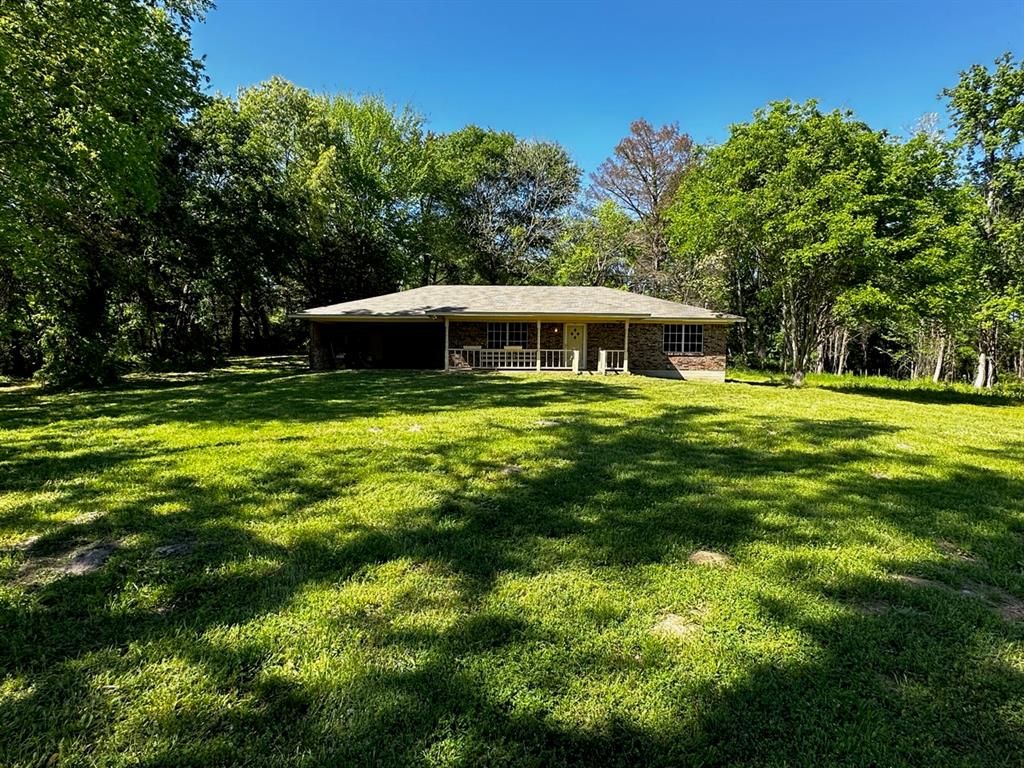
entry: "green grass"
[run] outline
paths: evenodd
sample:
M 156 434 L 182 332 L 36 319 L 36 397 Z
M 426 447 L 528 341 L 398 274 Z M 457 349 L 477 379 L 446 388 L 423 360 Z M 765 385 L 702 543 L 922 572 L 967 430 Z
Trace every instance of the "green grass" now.
M 798 391 L 757 379 L 718 386 L 622 377 L 463 375 L 358 372 L 306 373 L 294 360 L 263 360 L 207 374 L 137 378 L 118 390 L 59 395 L 24 386 L 0 390 L 0 765 L 719 765 L 1020 765 L 1024 745 L 1024 551 L 1024 406 L 955 391 L 936 397 L 880 383 L 855 389 L 829 378 Z M 80 576 L 61 573 L 73 553 L 97 542 L 118 545 L 106 564 Z M 700 548 L 732 556 L 727 568 L 690 564 L 689 555 Z M 651 631 L 672 616 L 688 630 L 678 638 Z

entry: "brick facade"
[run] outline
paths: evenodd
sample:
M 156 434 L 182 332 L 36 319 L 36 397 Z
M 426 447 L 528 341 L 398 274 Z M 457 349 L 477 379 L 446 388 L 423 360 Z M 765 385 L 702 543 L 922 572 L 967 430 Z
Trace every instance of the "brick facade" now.
M 622 321 L 615 323 L 587 323 L 587 351 L 586 370 L 597 370 L 600 350 L 623 350 L 625 343 L 625 325 Z
M 336 363 L 323 332 L 323 324 L 315 322 L 310 322 L 309 361 L 310 369 L 318 370 L 334 368 Z
M 631 371 L 661 371 L 684 375 L 688 372 L 715 373 L 724 374 L 726 367 L 726 341 L 728 325 L 705 324 L 703 333 L 704 343 L 704 355 L 669 354 L 663 351 L 663 325 L 658 323 L 632 323 L 630 327 L 629 342 L 629 366 Z
M 475 322 L 449 321 L 449 348 L 455 348 L 469 346 L 487 347 L 487 322 Z M 561 349 L 563 345 L 563 332 L 561 323 L 541 322 L 541 349 Z M 537 329 L 536 321 L 523 321 L 527 323 L 528 338 L 524 348 L 529 349 L 536 349 Z

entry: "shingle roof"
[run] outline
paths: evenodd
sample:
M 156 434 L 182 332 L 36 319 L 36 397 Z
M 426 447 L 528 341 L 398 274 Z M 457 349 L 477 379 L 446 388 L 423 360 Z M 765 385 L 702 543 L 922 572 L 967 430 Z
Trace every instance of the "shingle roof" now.
M 452 316 L 492 316 L 519 315 L 535 317 L 544 316 L 604 316 L 635 319 L 708 320 L 723 322 L 743 322 L 742 317 L 634 293 L 601 287 L 446 285 L 432 285 L 364 299 L 308 309 L 294 314 L 292 317 L 332 319 L 417 318 Z

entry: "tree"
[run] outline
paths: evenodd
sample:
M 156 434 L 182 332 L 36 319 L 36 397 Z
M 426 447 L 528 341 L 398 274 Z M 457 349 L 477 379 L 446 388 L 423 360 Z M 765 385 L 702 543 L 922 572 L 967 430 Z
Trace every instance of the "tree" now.
M 470 182 L 461 207 L 464 225 L 472 241 L 472 264 L 478 278 L 487 283 L 501 284 L 530 282 L 538 277 L 547 259 L 549 251 L 561 235 L 565 222 L 565 213 L 578 194 L 580 172 L 563 148 L 554 143 L 511 140 L 507 135 L 478 133 L 468 139 L 479 142 L 471 155 Z
M 550 266 L 551 281 L 565 285 L 578 285 L 620 287 L 626 286 L 640 251 L 640 239 L 637 234 L 635 221 L 612 200 L 605 200 L 585 215 L 570 222 L 553 250 Z
M 1020 301 L 1024 271 L 1024 62 L 1015 62 L 1011 54 L 1007 53 L 996 60 L 994 71 L 977 64 L 961 73 L 959 83 L 943 92 L 947 98 L 956 140 L 969 179 L 979 192 L 984 202 L 978 225 L 984 245 L 984 253 L 978 274 L 986 293 L 975 318 L 979 328 L 976 386 L 992 386 L 997 369 L 1001 335 L 1019 335 L 1024 308 Z
M 591 176 L 590 198 L 597 200 L 614 200 L 638 220 L 643 238 L 643 257 L 637 264 L 634 278 L 635 288 L 641 291 L 660 292 L 664 278 L 662 272 L 670 252 L 667 233 L 666 211 L 686 171 L 694 165 L 695 149 L 692 139 L 680 131 L 677 123 L 667 124 L 656 130 L 647 120 L 641 119 L 631 123 L 630 134 L 616 145 L 613 156 L 605 160 Z
M 738 264 L 737 273 L 757 276 L 759 299 L 777 302 L 788 363 L 795 383 L 801 383 L 813 356 L 829 330 L 835 303 L 843 291 L 873 272 L 873 262 L 878 256 L 876 208 L 887 148 L 884 138 L 845 112 L 822 113 L 813 101 L 801 104 L 776 102 L 756 112 L 752 122 L 733 126 L 728 141 L 710 151 L 705 166 L 685 178 L 672 214 L 676 237 L 687 238 L 706 254 L 725 252 Z
M 55 383 L 99 383 L 116 376 L 118 342 L 116 300 L 122 284 L 126 220 L 152 209 L 158 197 L 158 174 L 165 138 L 183 114 L 197 105 L 200 66 L 189 50 L 189 27 L 208 5 L 204 0 L 167 2 L 125 0 L 28 0 L 0 5 L 0 74 L 5 82 L 0 111 L 0 193 L 6 201 L 0 212 L 0 234 L 6 261 L 2 268 L 29 294 L 29 307 L 42 329 L 43 378 Z

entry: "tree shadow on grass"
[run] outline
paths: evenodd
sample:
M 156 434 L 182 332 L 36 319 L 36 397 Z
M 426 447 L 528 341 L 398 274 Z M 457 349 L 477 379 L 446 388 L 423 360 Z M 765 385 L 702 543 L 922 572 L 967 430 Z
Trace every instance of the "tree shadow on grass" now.
M 885 386 L 874 383 L 859 383 L 855 381 L 824 384 L 814 384 L 815 387 L 843 394 L 849 394 L 921 404 L 955 405 L 1006 406 L 1024 406 L 1024 401 L 1021 397 L 986 391 L 969 392 L 950 388 L 902 386 Z
M 144 379 L 113 390 L 55 395 L 36 389 L 0 394 L 0 425 L 9 430 L 61 426 L 65 433 L 101 419 L 111 419 L 116 426 L 132 428 L 175 423 L 226 424 L 278 420 L 284 422 L 323 422 L 405 414 L 410 415 L 462 410 L 468 400 L 475 407 L 533 408 L 548 405 L 570 405 L 631 397 L 630 387 L 598 379 L 556 374 L 536 376 L 494 373 L 464 374 L 429 371 L 256 371 L 235 372 L 179 379 Z
M 130 752 L 143 764 L 252 764 L 657 765 L 790 761 L 795 764 L 913 762 L 918 754 L 953 763 L 965 744 L 961 731 L 992 746 L 980 754 L 992 763 L 1022 741 L 1001 716 L 1023 689 L 1016 671 L 981 700 L 988 678 L 968 679 L 974 666 L 938 667 L 929 658 L 946 660 L 1019 637 L 1019 627 L 994 620 L 973 631 L 954 595 L 941 594 L 921 623 L 846 608 L 849 595 L 891 589 L 845 573 L 819 582 L 814 571 L 758 575 L 750 587 L 734 583 L 736 601 L 757 599 L 758 611 L 705 653 L 735 665 L 725 679 L 686 677 L 694 658 L 648 631 L 656 615 L 633 615 L 633 601 L 589 604 L 572 621 L 552 623 L 516 591 L 554 582 L 534 599 L 552 600 L 551 612 L 576 610 L 577 596 L 558 604 L 560 592 L 583 580 L 645 600 L 652 572 L 688 570 L 687 554 L 705 547 L 743 557 L 748 548 L 766 545 L 827 549 L 850 527 L 877 519 L 912 536 L 968 539 L 1006 580 L 1003 556 L 1020 552 L 1010 501 L 1024 493 L 1020 479 L 965 465 L 941 478 L 924 476 L 881 481 L 856 468 L 881 452 L 871 441 L 893 428 L 861 420 L 776 418 L 769 426 L 707 405 L 666 406 L 628 422 L 615 418 L 632 391 L 602 388 L 606 412 L 563 404 L 564 418 L 548 427 L 504 426 L 530 445 L 517 472 L 503 474 L 482 433 L 442 434 L 379 459 L 357 445 L 326 456 L 278 455 L 221 485 L 201 482 L 156 444 L 143 443 L 124 455 L 99 453 L 84 464 L 44 463 L 20 490 L 88 472 L 104 475 L 147 462 L 159 469 L 132 498 L 85 522 L 59 524 L 37 544 L 48 552 L 100 537 L 123 545 L 102 570 L 18 591 L 0 610 L 3 672 L 21 686 L 0 700 L 0 758 L 13 764 Z M 372 459 L 399 471 L 430 458 L 416 480 L 430 487 L 433 497 L 394 516 L 331 519 L 330 504 L 339 494 L 361 492 L 353 468 Z M 476 379 L 440 408 L 549 405 L 532 380 Z M 809 649 L 794 662 L 728 645 L 761 625 L 789 632 Z M 375 413 L 364 397 L 375 376 L 338 384 L 337 416 Z M 895 641 L 928 651 L 910 671 L 886 663 Z M 96 489 L 66 482 L 64 504 L 92 504 Z M 156 546 L 185 541 L 193 546 L 182 558 L 155 558 Z M 170 715 L 135 700 L 165 688 Z M 650 697 L 650 710 L 617 703 L 632 687 Z M 132 694 L 102 693 L 154 668 Z M 701 575 L 707 589 L 732 584 L 727 570 Z M 971 707 L 943 692 L 956 685 L 971 686 Z M 913 688 L 891 687 L 884 676 L 913 675 Z M 388 401 L 382 391 L 370 397 L 379 411 Z M 280 520 L 294 520 L 296 528 L 274 533 Z M 303 612 L 303 601 L 320 599 L 319 609 Z M 797 494 L 792 478 L 809 484 Z

